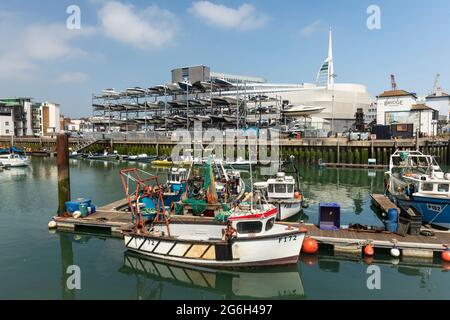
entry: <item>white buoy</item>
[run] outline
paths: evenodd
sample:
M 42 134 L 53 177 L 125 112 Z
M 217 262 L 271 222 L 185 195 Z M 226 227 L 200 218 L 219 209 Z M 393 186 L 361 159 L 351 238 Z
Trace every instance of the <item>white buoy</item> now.
M 57 225 L 55 221 L 53 220 L 48 223 L 48 227 L 49 229 L 53 229 L 57 227 Z
M 81 217 L 82 215 L 80 211 L 75 211 L 73 214 L 73 218 L 77 219 Z
M 400 250 L 394 247 L 394 249 L 393 247 L 390 251 L 390 254 L 394 257 L 399 257 L 401 253 L 400 254 Z

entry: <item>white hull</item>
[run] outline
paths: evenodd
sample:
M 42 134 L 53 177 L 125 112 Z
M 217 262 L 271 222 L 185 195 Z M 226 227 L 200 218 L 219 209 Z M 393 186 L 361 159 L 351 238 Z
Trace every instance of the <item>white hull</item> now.
M 210 237 L 210 235 L 219 236 L 225 225 L 217 224 L 206 225 L 202 224 L 172 224 L 170 226 L 171 237 L 158 236 L 159 237 L 128 234 L 124 236 L 126 248 L 132 251 L 154 258 L 166 261 L 219 268 L 225 268 L 248 267 L 293 264 L 297 263 L 305 233 L 297 229 L 287 230 L 285 226 L 276 224 L 271 233 L 264 236 L 254 237 L 239 237 L 229 242 Z M 161 227 L 161 232 L 166 227 Z M 177 234 L 181 236 L 173 236 Z
M 29 165 L 30 164 L 30 160 L 28 159 L 0 159 L 0 164 L 4 165 L 2 166 L 17 167 L 25 167 Z
M 295 201 L 285 202 L 277 201 L 273 201 L 270 199 L 268 199 L 268 202 L 274 205 L 275 205 L 278 210 L 277 216 L 277 220 L 285 220 L 297 214 L 301 211 L 301 201 L 293 202 Z

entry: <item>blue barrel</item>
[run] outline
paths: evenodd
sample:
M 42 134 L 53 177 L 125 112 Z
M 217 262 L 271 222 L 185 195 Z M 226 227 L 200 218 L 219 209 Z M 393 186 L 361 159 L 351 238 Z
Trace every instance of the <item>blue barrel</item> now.
M 398 223 L 396 222 L 391 222 L 387 221 L 385 224 L 386 227 L 386 231 L 394 233 L 397 232 L 398 228 Z
M 398 223 L 398 210 L 395 208 L 391 208 L 389 209 L 388 210 L 388 221 L 392 223 Z

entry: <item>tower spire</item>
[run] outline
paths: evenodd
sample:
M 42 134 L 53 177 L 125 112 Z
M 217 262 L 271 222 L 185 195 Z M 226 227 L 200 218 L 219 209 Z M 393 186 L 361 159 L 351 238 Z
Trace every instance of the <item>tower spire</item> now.
M 329 37 L 329 42 L 328 55 L 326 59 L 319 70 L 318 74 L 317 75 L 316 82 L 320 85 L 329 87 L 333 85 L 334 83 L 334 66 L 333 59 L 332 36 L 332 30 L 330 26 Z
M 334 66 L 333 59 L 332 40 L 332 29 L 330 26 L 329 35 L 329 41 L 328 60 L 327 58 L 329 65 L 328 74 L 328 78 L 327 85 L 329 86 L 334 84 Z

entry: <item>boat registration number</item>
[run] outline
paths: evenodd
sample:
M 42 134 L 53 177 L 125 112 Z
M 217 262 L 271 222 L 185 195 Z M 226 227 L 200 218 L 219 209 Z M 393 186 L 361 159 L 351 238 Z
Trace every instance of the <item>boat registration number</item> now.
M 442 207 L 440 205 L 428 204 L 427 205 L 427 209 L 431 211 L 433 211 L 439 213 L 442 211 Z
M 279 237 L 278 239 L 278 243 L 283 243 L 292 241 L 296 241 L 297 239 L 297 235 L 289 235 L 291 236 Z

